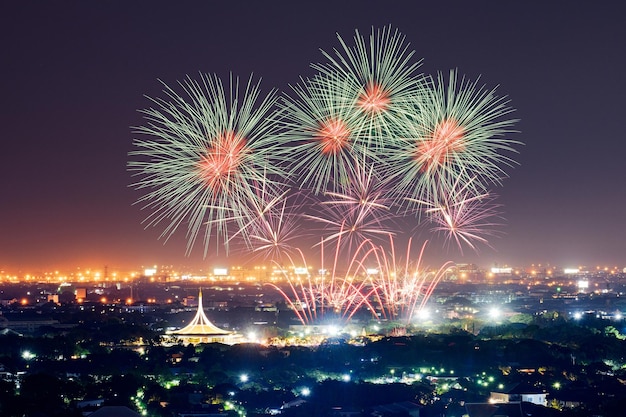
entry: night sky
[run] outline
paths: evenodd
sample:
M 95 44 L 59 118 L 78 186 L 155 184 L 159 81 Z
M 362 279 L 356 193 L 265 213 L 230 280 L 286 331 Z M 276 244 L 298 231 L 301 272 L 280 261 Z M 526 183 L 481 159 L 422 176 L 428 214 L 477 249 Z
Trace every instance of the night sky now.
M 311 75 L 310 63 L 324 60 L 319 50 L 337 48 L 336 32 L 350 40 L 356 28 L 365 34 L 389 24 L 403 33 L 423 62 L 421 69 L 426 75 L 457 68 L 462 73 L 511 98 L 520 133 L 511 137 L 526 143 L 515 158 L 520 165 L 507 171 L 510 177 L 496 190 L 506 218 L 503 236 L 490 240 L 494 248 L 482 247 L 478 253 L 430 246 L 426 256 L 433 263 L 449 259 L 488 267 L 495 264 L 520 266 L 537 263 L 565 266 L 590 265 L 626 266 L 626 138 L 624 134 L 626 83 L 626 7 L 620 2 L 535 1 L 516 2 L 326 1 L 297 2 L 249 1 L 108 1 L 58 2 L 4 1 L 0 7 L 1 72 L 0 235 L 0 270 L 30 272 L 46 269 L 78 267 L 121 269 L 156 264 L 201 267 L 234 262 L 212 253 L 203 261 L 201 249 L 186 257 L 184 229 L 164 245 L 156 228 L 145 229 L 141 222 L 149 214 L 133 203 L 141 194 L 128 186 L 133 180 L 126 167 L 133 140 L 132 126 L 144 124 L 139 110 L 150 105 L 143 95 L 162 96 L 159 79 L 171 85 L 187 76 L 213 72 L 226 80 L 230 72 L 243 78 L 261 77 L 264 93 L 274 87 L 284 92 L 302 76 Z

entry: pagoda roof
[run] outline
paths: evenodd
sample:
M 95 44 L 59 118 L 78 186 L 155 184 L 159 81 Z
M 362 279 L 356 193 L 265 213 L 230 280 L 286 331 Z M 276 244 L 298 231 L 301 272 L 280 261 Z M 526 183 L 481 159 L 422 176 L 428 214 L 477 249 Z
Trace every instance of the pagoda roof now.
M 171 334 L 177 335 L 198 336 L 221 335 L 229 335 L 233 333 L 231 332 L 220 328 L 215 325 L 209 320 L 204 311 L 202 301 L 202 292 L 200 289 L 198 300 L 198 308 L 195 316 L 188 325 L 178 330 L 171 332 Z

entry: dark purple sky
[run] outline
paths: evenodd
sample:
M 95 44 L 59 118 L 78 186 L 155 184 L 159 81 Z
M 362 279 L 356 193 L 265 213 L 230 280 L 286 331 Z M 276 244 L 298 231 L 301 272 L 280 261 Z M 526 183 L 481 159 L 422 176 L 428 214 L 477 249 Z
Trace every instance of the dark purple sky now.
M 356 28 L 365 33 L 389 24 L 401 31 L 424 62 L 422 72 L 430 74 L 455 68 L 472 79 L 480 75 L 483 82 L 512 100 L 521 133 L 513 137 L 526 143 L 502 188 L 495 190 L 504 206 L 505 236 L 492 240 L 495 251 L 484 247 L 478 254 L 430 247 L 428 254 L 433 260 L 446 259 L 483 265 L 545 263 L 560 265 L 626 265 L 626 139 L 624 132 L 626 53 L 626 7 L 619 2 L 528 1 L 522 2 L 480 2 L 362 1 L 275 2 L 269 1 L 154 1 L 58 2 L 4 1 L 0 7 L 1 70 L 0 235 L 0 269 L 31 271 L 72 266 L 126 268 L 155 264 L 210 266 L 222 260 L 212 255 L 204 261 L 200 252 L 186 258 L 183 232 L 165 245 L 157 239 L 161 229 L 144 229 L 141 223 L 146 213 L 131 205 L 140 195 L 128 187 L 131 181 L 126 165 L 133 137 L 130 127 L 143 123 L 137 110 L 149 106 L 143 95 L 160 96 L 159 78 L 169 84 L 201 72 L 227 77 L 230 71 L 246 79 L 252 72 L 263 79 L 262 88 L 286 90 L 301 76 L 310 74 L 309 63 L 322 59 L 319 49 L 329 50 L 337 46 L 336 32 L 350 40 Z

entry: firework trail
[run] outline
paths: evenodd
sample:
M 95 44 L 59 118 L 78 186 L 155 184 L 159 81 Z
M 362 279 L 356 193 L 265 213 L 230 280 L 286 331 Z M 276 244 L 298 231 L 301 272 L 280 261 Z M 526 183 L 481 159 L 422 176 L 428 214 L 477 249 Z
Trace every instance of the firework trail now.
M 164 84 L 165 98 L 150 99 L 156 107 L 142 110 L 148 124 L 135 128 L 135 133 L 148 136 L 145 140 L 135 138 L 128 169 L 140 179 L 131 186 L 145 193 L 137 202 L 152 211 L 144 222 L 147 227 L 166 223 L 160 238 L 168 239 L 183 223 L 187 229 L 187 253 L 190 253 L 199 235 L 203 235 L 205 256 L 212 237 L 221 237 L 227 249 L 231 230 L 240 232 L 246 240 L 245 225 L 251 216 L 249 200 L 255 200 L 258 188 L 273 189 L 272 176 L 284 176 L 283 172 L 275 162 L 278 145 L 278 132 L 273 115 L 276 96 L 273 91 L 261 99 L 258 85 L 251 76 L 246 85 L 240 86 L 239 79 L 231 77 L 229 90 L 225 90 L 222 82 L 217 76 L 201 75 L 199 82 L 190 78 L 179 84 L 183 95 Z
M 274 284 L 266 284 L 276 289 L 283 297 L 303 325 L 323 321 L 348 322 L 354 314 L 364 308 L 368 310 L 376 317 L 375 309 L 368 299 L 373 293 L 366 278 L 366 270 L 365 261 L 374 251 L 373 247 L 370 242 L 363 242 L 355 251 L 347 266 L 343 267 L 339 265 L 343 254 L 340 249 L 340 238 L 336 243 L 328 268 L 325 267 L 325 255 L 322 244 L 321 261 L 322 266 L 314 276 L 310 272 L 291 275 L 287 271 L 296 269 L 310 271 L 301 252 L 301 260 L 298 264 L 292 262 L 291 268 L 281 268 L 286 282 L 286 290 L 281 286 Z M 295 265 L 306 265 L 299 268 Z
M 369 311 L 373 319 L 382 319 L 390 321 L 400 321 L 407 325 L 411 323 L 416 315 L 425 307 L 438 284 L 453 263 L 447 262 L 435 271 L 426 270 L 421 264 L 426 246 L 425 242 L 416 260 L 411 260 L 411 241 L 408 245 L 404 262 L 397 258 L 393 238 L 389 236 L 390 244 L 390 252 L 383 246 L 376 246 L 370 241 L 363 241 L 355 251 L 347 266 L 343 268 L 339 266 L 342 255 L 339 241 L 335 246 L 328 268 L 324 268 L 325 256 L 322 250 L 322 267 L 315 276 L 309 273 L 292 276 L 285 272 L 284 278 L 287 283 L 286 287 L 268 283 L 281 294 L 303 325 L 324 322 L 349 322 L 357 312 L 362 310 Z M 301 264 L 306 265 L 306 261 L 302 258 Z
M 404 261 L 397 257 L 393 238 L 390 237 L 390 248 L 388 252 L 382 245 L 375 251 L 376 267 L 371 270 L 376 271 L 368 276 L 374 290 L 371 296 L 375 300 L 371 303 L 377 305 L 383 317 L 388 320 L 400 320 L 409 325 L 414 317 L 423 309 L 439 282 L 443 277 L 446 271 L 452 266 L 452 262 L 447 262 L 435 271 L 428 271 L 423 268 L 422 261 L 427 242 L 424 243 L 416 260 L 411 261 L 411 240 L 409 240 Z
M 251 216 L 249 222 L 239 231 L 247 235 L 249 245 L 245 247 L 255 253 L 263 254 L 264 258 L 280 262 L 298 253 L 296 247 L 292 243 L 295 239 L 304 237 L 304 233 L 298 220 L 301 216 L 293 210 L 295 206 L 290 201 L 296 198 L 288 188 L 276 197 L 266 193 L 265 183 L 257 199 L 251 199 L 247 202 L 251 205 L 249 212 Z M 231 236 L 231 240 L 238 238 L 239 232 Z
M 495 203 L 497 197 L 493 194 L 488 192 L 477 192 L 477 188 L 472 184 L 476 180 L 475 176 L 464 182 L 465 175 L 460 175 L 453 178 L 447 178 L 439 180 L 436 187 L 428 196 L 429 200 L 415 200 L 408 198 L 413 205 L 420 207 L 420 213 L 424 213 L 427 220 L 433 225 L 431 232 L 444 235 L 446 246 L 455 242 L 462 255 L 463 246 L 467 246 L 478 253 L 477 242 L 491 247 L 487 238 L 497 235 L 497 229 L 502 225 L 498 219 L 500 219 L 499 205 Z
M 463 254 L 463 243 L 474 251 L 478 251 L 476 244 L 480 243 L 491 247 L 487 238 L 495 235 L 498 227 L 502 225 L 497 219 L 500 218 L 499 205 L 495 203 L 496 196 L 487 192 L 477 194 L 472 185 L 473 178 L 463 184 L 459 176 L 449 188 L 444 181 L 440 184 L 440 188 L 434 193 L 432 202 L 424 204 L 425 212 L 430 222 L 436 225 L 430 230 L 434 233 L 443 233 L 447 244 L 454 242 Z

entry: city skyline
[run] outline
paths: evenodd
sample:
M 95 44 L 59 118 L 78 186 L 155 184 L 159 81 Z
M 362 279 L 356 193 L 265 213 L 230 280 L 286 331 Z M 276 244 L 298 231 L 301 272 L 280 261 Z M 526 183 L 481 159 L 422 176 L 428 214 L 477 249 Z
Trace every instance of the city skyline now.
M 341 3 L 336 14 L 325 15 L 323 8 L 307 11 L 308 20 L 295 8 L 281 7 L 282 3 L 207 6 L 195 2 L 196 14 L 167 3 L 146 3 L 95 5 L 76 2 L 62 9 L 49 5 L 12 5 L 4 17 L 3 38 L 9 41 L 3 77 L 7 86 L 2 102 L 5 146 L 0 167 L 1 218 L 0 269 L 61 268 L 76 265 L 105 265 L 120 269 L 135 265 L 169 264 L 199 267 L 225 261 L 224 252 L 209 252 L 205 260 L 199 247 L 187 258 L 183 229 L 165 244 L 158 237 L 162 230 L 141 226 L 146 214 L 133 204 L 140 195 L 128 186 L 133 181 L 125 166 L 134 136 L 130 127 L 144 123 L 138 110 L 150 105 L 143 95 L 158 96 L 162 88 L 157 79 L 171 85 L 202 72 L 227 77 L 230 72 L 244 78 L 251 72 L 261 78 L 264 91 L 276 88 L 286 92 L 320 55 L 319 50 L 336 47 L 336 33 L 349 38 L 356 28 L 365 33 L 389 24 L 401 31 L 424 62 L 420 71 L 432 75 L 454 69 L 509 97 L 521 132 L 513 138 L 524 143 L 515 159 L 519 162 L 501 188 L 496 189 L 505 219 L 504 234 L 476 253 L 443 248 L 437 241 L 428 246 L 426 258 L 432 266 L 447 260 L 480 265 L 546 263 L 565 265 L 626 265 L 626 226 L 621 207 L 626 204 L 620 158 L 626 146 L 618 137 L 619 110 L 625 86 L 620 70 L 625 66 L 621 43 L 624 33 L 618 17 L 623 6 L 565 8 L 567 3 L 469 6 L 459 3 L 449 7 L 400 3 L 392 10 L 375 9 L 375 3 Z M 413 237 L 417 240 L 432 238 L 427 230 Z M 229 16 L 237 16 L 234 32 Z

